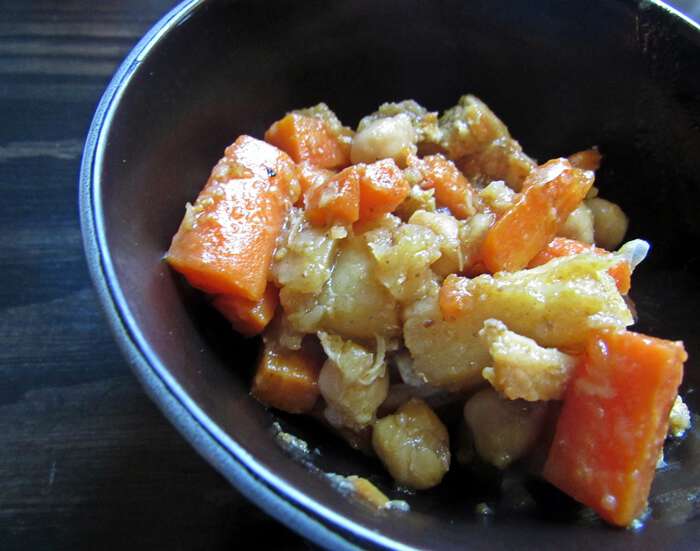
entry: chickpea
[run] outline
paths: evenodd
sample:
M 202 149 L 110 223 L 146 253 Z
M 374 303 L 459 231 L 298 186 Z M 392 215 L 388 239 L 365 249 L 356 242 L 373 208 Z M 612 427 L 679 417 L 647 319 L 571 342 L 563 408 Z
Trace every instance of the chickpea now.
M 441 421 L 424 401 L 414 398 L 405 403 L 396 413 L 383 418 L 375 423 L 372 438 L 373 448 L 391 475 L 399 484 L 416 489 L 427 489 L 439 484 L 450 465 L 449 434 Z
M 416 153 L 416 135 L 410 117 L 405 114 L 399 114 L 395 116 L 377 119 L 356 134 L 353 139 L 351 150 L 351 163 L 370 163 L 380 159 L 393 158 L 401 164 L 409 153 Z
M 477 393 L 466 402 L 464 409 L 465 421 L 472 432 L 476 451 L 483 460 L 501 469 L 505 468 L 514 461 L 525 455 L 533 446 L 543 424 L 547 406 L 545 402 L 537 402 L 531 403 L 520 400 L 509 400 L 502 398 L 492 389 L 486 389 Z
M 598 197 L 586 200 L 587 206 L 591 209 L 594 219 L 594 236 L 596 245 L 600 246 L 608 250 L 612 250 L 618 247 L 622 241 L 627 230 L 628 224 L 628 218 L 619 206 L 612 202 Z

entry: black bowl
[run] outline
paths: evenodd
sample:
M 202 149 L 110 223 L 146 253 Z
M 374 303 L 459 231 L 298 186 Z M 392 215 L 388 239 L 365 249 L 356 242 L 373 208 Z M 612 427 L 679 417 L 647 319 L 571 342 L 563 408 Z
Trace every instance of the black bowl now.
M 641 331 L 685 341 L 690 355 L 684 389 L 692 410 L 699 405 L 692 391 L 699 380 L 700 347 L 697 332 L 700 221 L 700 28 L 659 3 L 615 0 L 517 2 L 481 0 L 422 1 L 412 0 L 275 1 L 184 1 L 163 18 L 132 51 L 110 84 L 98 108 L 87 140 L 81 175 L 81 215 L 89 266 L 116 337 L 146 390 L 192 445 L 245 495 L 282 522 L 328 548 L 403 547 L 458 549 L 541 549 L 549 546 L 571 549 L 696 549 L 700 544 L 697 497 L 700 481 L 696 433 L 668 449 L 669 467 L 658 475 L 653 491 L 651 516 L 642 531 L 612 529 L 578 511 L 558 493 L 537 482 L 515 490 L 522 508 L 486 479 L 454 473 L 439 490 L 407 496 L 396 492 L 376 461 L 348 451 L 346 445 L 309 421 L 268 411 L 247 395 L 257 342 L 234 337 L 224 322 L 160 260 L 182 216 L 184 203 L 194 198 L 224 147 L 242 132 L 260 137 L 267 126 L 287 110 L 325 100 L 349 125 L 384 101 L 412 98 L 437 111 L 453 104 L 461 93 L 474 92 L 502 116 L 528 153 L 542 160 L 598 144 L 606 157 L 598 182 L 604 196 L 621 203 L 632 219 L 629 236 L 648 238 L 653 244 L 652 256 L 637 274 L 633 294 L 638 306 Z M 407 497 L 412 512 L 376 514 L 332 488 L 325 472 L 367 475 L 393 497 Z M 304 461 L 294 460 L 277 444 L 270 426 L 276 421 L 320 451 Z M 473 506 L 483 500 L 495 506 L 495 516 L 477 516 Z

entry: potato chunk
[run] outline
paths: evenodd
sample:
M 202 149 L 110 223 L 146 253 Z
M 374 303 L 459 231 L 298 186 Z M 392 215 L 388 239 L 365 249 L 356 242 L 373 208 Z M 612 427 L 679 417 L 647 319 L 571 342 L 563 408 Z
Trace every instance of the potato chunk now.
M 624 327 L 633 323 L 632 315 L 606 270 L 617 260 L 585 254 L 554 260 L 537 268 L 510 273 L 504 272 L 494 276 L 484 275 L 470 280 L 450 275 L 443 284 L 439 296 L 428 296 L 406 310 L 404 326 L 404 341 L 415 361 L 414 368 L 431 384 L 444 387 L 467 388 L 481 381 L 481 370 L 489 365 L 491 359 L 487 348 L 477 336 L 487 318 L 499 319 L 516 333 L 532 338 L 541 346 L 573 348 L 581 346 L 590 330 L 601 327 Z
M 571 213 L 559 230 L 557 235 L 563 237 L 579 241 L 590 244 L 594 243 L 594 220 L 593 213 L 589 207 L 583 202 Z
M 386 226 L 367 232 L 366 237 L 373 256 L 376 260 L 375 276 L 391 294 L 393 298 L 403 304 L 410 303 L 426 294 L 428 290 L 437 286 L 435 275 L 430 269 L 430 265 L 441 257 L 440 238 L 430 229 L 424 226 L 415 224 L 403 224 L 392 227 Z
M 464 409 L 465 420 L 472 434 L 477 453 L 484 461 L 502 469 L 523 456 L 532 448 L 544 423 L 547 407 L 546 403 L 530 403 L 518 400 L 507 400 L 502 398 L 492 389 L 486 389 L 477 393 L 466 402 Z
M 519 191 L 525 178 L 535 166 L 535 162 L 524 154 L 518 142 L 512 138 L 505 124 L 480 100 L 474 96 L 467 95 L 460 98 L 458 105 L 446 111 L 439 120 L 441 134 L 439 145 L 447 152 L 450 159 L 456 160 L 458 166 L 469 180 L 483 186 L 494 180 L 504 180 L 512 189 Z
M 486 367 L 482 372 L 483 377 L 489 381 L 493 388 L 509 399 L 523 399 L 528 401 L 551 400 L 561 399 L 576 362 L 574 357 L 563 353 L 553 348 L 542 348 L 533 340 L 510 331 L 500 320 L 488 319 L 479 333 L 482 340 L 488 347 L 493 361 L 493 367 Z
M 425 227 L 431 230 L 435 234 L 441 255 L 431 266 L 436 273 L 444 277 L 451 273 L 463 271 L 464 266 L 464 262 L 459 235 L 459 224 L 457 219 L 447 214 L 434 212 L 429 212 L 422 210 L 418 210 L 409 218 L 409 223 Z
M 322 329 L 351 338 L 373 340 L 375 335 L 390 337 L 401 334 L 396 301 L 391 294 L 380 282 L 375 275 L 376 263 L 362 235 L 358 235 L 344 240 L 340 247 L 331 278 L 320 298 L 320 304 L 324 310 L 324 316 L 321 325 Z
M 373 353 L 363 346 L 335 335 L 319 332 L 318 336 L 328 357 L 321 370 L 318 382 L 320 392 L 328 406 L 325 413 L 327 419 L 334 427 L 345 427 L 355 430 L 360 430 L 374 422 L 377 409 L 388 395 L 389 380 L 384 359 L 384 340 L 377 338 L 377 351 Z
M 378 160 L 392 158 L 403 166 L 408 154 L 415 154 L 416 150 L 417 135 L 413 127 L 411 118 L 402 112 L 394 116 L 376 119 L 357 132 L 353 139 L 351 150 L 351 163 L 371 163 Z
M 372 438 L 373 448 L 392 476 L 399 484 L 416 489 L 427 489 L 439 484 L 450 465 L 449 436 L 446 428 L 434 412 L 421 399 L 411 399 L 399 408 L 397 412 L 381 419 L 375 423 Z

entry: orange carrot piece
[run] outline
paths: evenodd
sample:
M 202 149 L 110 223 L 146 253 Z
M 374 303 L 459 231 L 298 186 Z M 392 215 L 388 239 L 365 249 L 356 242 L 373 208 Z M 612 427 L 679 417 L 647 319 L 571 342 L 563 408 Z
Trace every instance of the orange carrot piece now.
M 302 193 L 304 193 L 311 188 L 325 183 L 337 174 L 335 171 L 318 167 L 307 161 L 303 161 L 297 165 L 298 174 Z
M 277 186 L 280 192 L 292 202 L 296 201 L 301 191 L 298 180 L 297 167 L 289 156 L 282 150 L 261 140 L 242 134 L 236 141 L 225 149 L 224 156 L 213 169 L 211 178 L 223 182 L 230 181 L 231 179 L 256 177 L 262 179 L 269 179 L 271 185 Z
M 393 159 L 385 159 L 364 166 L 360 180 L 360 192 L 359 215 L 360 220 L 364 221 L 373 219 L 384 214 L 392 212 L 409 194 L 410 186 Z
M 658 458 L 667 432 L 669 414 L 683 376 L 683 364 L 688 357 L 681 342 L 673 342 L 626 331 L 608 331 L 593 336 L 588 343 L 583 359 L 577 367 L 567 389 L 553 442 L 544 469 L 544 478 L 575 499 L 594 509 L 602 518 L 615 525 L 626 526 L 644 511 Z
M 304 197 L 306 215 L 310 222 L 317 226 L 326 226 L 336 224 L 351 224 L 359 220 L 360 192 L 360 182 L 362 171 L 362 165 L 354 165 L 342 171 L 329 180 L 322 184 L 308 189 Z
M 593 173 L 573 168 L 568 160 L 561 158 L 552 160 L 535 169 L 525 180 L 522 191 L 511 209 L 500 218 L 488 232 L 481 248 L 481 258 L 486 268 L 492 273 L 504 270 L 515 271 L 526 267 L 530 260 L 553 239 L 560 227 L 569 215 L 585 197 L 593 182 Z
M 608 251 L 580 241 L 561 237 L 556 237 L 527 264 L 529 269 L 546 263 L 553 259 L 587 252 L 591 252 L 598 255 L 605 255 L 610 254 Z M 608 269 L 608 272 L 615 280 L 617 287 L 621 294 L 627 294 L 631 286 L 631 266 L 627 261 L 623 260 Z
M 473 297 L 466 287 L 470 279 L 453 274 L 449 274 L 444 280 L 439 292 L 439 306 L 444 320 L 454 321 L 471 308 Z
M 437 203 L 450 209 L 454 216 L 461 219 L 467 218 L 476 212 L 475 204 L 476 194 L 469 181 L 453 162 L 448 160 L 441 154 L 427 156 L 418 161 L 423 177 L 423 181 L 421 185 L 424 189 L 435 189 L 435 198 Z
M 277 350 L 266 345 L 258 365 L 251 391 L 252 395 L 261 402 L 269 406 L 291 413 L 306 413 L 312 409 L 319 396 L 318 377 L 323 361 L 322 355 L 315 350 L 303 346 L 299 351 L 287 350 Z
M 257 301 L 253 301 L 233 295 L 219 295 L 215 296 L 212 303 L 215 308 L 230 321 L 235 331 L 246 336 L 254 336 L 260 334 L 271 321 L 279 302 L 278 291 L 274 285 L 268 284 L 263 297 Z
M 593 148 L 577 152 L 569 156 L 568 159 L 573 166 L 582 170 L 588 170 L 597 171 L 600 167 L 602 156 L 596 147 Z
M 344 167 L 350 164 L 350 146 L 338 139 L 329 128 L 326 122 L 318 118 L 292 113 L 273 124 L 265 133 L 265 140 L 285 151 L 297 162 L 306 161 L 323 168 L 337 168 Z
M 294 165 L 286 154 L 261 141 L 243 136 L 226 150 L 226 155 L 215 167 L 207 184 L 200 193 L 193 207 L 189 206 L 166 256 L 166 261 L 176 270 L 183 274 L 192 286 L 209 293 L 239 296 L 254 301 L 262 299 L 267 283 L 269 266 L 278 235 L 281 231 L 284 217 L 294 195 L 293 188 L 298 186 Z

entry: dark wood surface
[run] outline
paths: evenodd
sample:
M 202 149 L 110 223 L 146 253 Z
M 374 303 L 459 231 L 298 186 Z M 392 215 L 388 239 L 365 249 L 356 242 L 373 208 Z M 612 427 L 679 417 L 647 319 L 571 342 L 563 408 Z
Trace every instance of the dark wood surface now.
M 98 308 L 84 261 L 77 212 L 77 177 L 83 140 L 99 97 L 119 61 L 153 22 L 175 3 L 171 0 L 0 0 L 0 245 L 0 549 L 232 549 L 251 536 L 261 548 L 308 549 L 312 547 L 247 502 L 191 449 L 148 400 L 122 359 Z M 697 2 L 679 0 L 677 5 L 698 17 Z
M 121 356 L 98 307 L 84 260 L 77 210 L 77 179 L 83 140 L 100 95 L 119 62 L 153 22 L 175 3 L 171 0 L 0 0 L 0 215 L 0 549 L 232 549 L 252 536 L 262 548 L 310 549 L 308 544 L 249 503 L 193 451 L 147 398 Z

